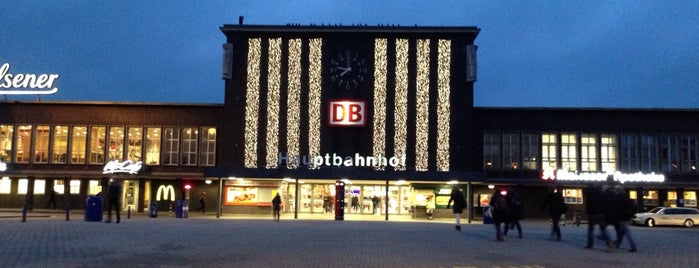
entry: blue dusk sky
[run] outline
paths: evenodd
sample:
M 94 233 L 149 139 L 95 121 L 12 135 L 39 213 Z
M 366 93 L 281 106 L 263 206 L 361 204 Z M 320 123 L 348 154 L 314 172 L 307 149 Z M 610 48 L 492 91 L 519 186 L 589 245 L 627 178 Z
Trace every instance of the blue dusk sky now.
M 41 95 L 41 100 L 191 103 L 223 103 L 224 83 L 221 77 L 222 45 L 226 39 L 218 28 L 224 24 L 238 24 L 238 16 L 244 16 L 244 23 L 264 25 L 308 24 L 391 24 L 405 26 L 475 26 L 482 29 L 475 42 L 478 46 L 478 80 L 475 84 L 474 105 L 481 107 L 587 107 L 610 108 L 699 108 L 699 1 L 652 1 L 636 0 L 604 1 L 382 1 L 375 0 L 329 1 L 212 0 L 202 1 L 27 1 L 0 1 L 0 64 L 10 63 L 9 73 L 60 74 L 56 84 L 60 91 L 52 95 Z M 4 95 L 10 100 L 36 100 L 37 96 Z

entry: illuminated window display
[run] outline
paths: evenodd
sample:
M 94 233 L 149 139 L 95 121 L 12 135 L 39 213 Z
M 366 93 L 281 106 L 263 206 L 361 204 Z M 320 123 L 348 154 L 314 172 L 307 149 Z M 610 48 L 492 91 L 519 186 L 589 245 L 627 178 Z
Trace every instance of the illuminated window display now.
M 109 144 L 108 151 L 109 161 L 116 160 L 120 161 L 124 160 L 124 137 L 125 139 L 124 127 L 116 126 L 109 126 L 109 134 L 108 136 L 109 140 Z
M 54 130 L 52 148 L 53 154 L 52 163 L 59 164 L 64 164 L 67 162 L 68 142 L 68 137 L 69 127 L 66 125 L 58 125 L 54 126 Z
M 50 130 L 50 126 L 46 125 L 38 125 L 35 129 L 34 157 L 34 163 L 48 163 L 49 159 L 49 150 Z
M 31 151 L 32 127 L 31 125 L 21 125 L 16 129 L 18 129 L 16 137 L 16 147 L 15 163 L 29 163 Z
M 87 126 L 73 126 L 71 133 L 71 141 L 70 139 L 71 147 L 71 164 L 84 164 L 86 159 L 85 160 L 87 137 Z
M 131 160 L 133 162 L 137 162 L 142 160 L 143 144 L 143 128 L 139 127 L 128 127 L 128 134 L 127 139 L 128 137 L 127 149 L 128 155 L 127 160 Z
M 92 126 L 90 131 L 89 150 L 90 150 L 89 161 L 90 164 L 105 164 L 105 156 L 104 158 L 105 153 L 106 135 L 106 127 L 102 126 Z
M 160 163 L 161 132 L 160 128 L 150 127 L 146 128 L 146 132 L 147 130 L 146 137 L 146 152 L 145 163 L 149 165 L 159 165 Z

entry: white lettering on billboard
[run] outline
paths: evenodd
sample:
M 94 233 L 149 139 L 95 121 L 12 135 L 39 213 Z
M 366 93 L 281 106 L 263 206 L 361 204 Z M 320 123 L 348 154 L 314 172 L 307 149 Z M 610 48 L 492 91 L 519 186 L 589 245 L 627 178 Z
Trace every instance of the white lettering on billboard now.
M 10 63 L 5 63 L 0 66 L 0 94 L 19 95 L 24 95 L 29 94 L 33 95 L 38 94 L 51 94 L 55 93 L 59 90 L 54 84 L 59 75 L 57 74 L 14 74 L 10 73 Z

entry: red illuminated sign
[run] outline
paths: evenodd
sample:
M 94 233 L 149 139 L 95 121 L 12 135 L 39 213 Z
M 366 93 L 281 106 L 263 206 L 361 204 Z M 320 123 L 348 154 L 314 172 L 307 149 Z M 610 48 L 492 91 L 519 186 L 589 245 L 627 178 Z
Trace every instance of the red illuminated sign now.
M 363 127 L 366 123 L 366 101 L 360 100 L 330 100 L 329 102 L 328 125 L 333 126 L 342 126 Z

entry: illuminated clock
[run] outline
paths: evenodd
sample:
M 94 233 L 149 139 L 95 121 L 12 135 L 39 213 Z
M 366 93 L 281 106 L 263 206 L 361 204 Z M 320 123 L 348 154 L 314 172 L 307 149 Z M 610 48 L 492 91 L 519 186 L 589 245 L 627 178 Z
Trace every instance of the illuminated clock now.
M 345 50 L 338 53 L 336 57 L 332 58 L 330 64 L 330 80 L 339 88 L 348 90 L 350 89 L 357 88 L 365 79 L 367 71 L 366 60 L 357 53 L 350 50 Z

